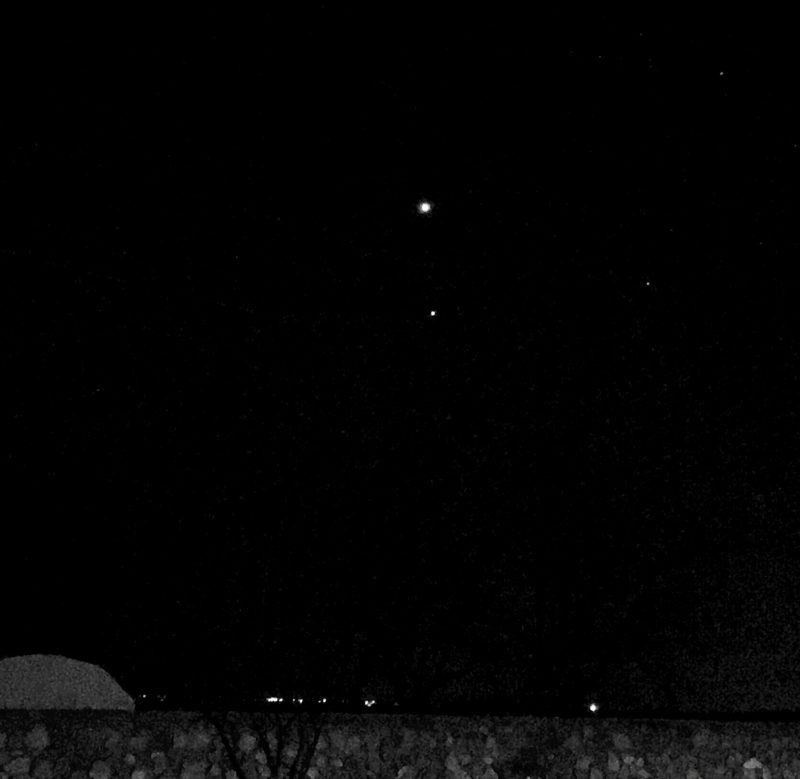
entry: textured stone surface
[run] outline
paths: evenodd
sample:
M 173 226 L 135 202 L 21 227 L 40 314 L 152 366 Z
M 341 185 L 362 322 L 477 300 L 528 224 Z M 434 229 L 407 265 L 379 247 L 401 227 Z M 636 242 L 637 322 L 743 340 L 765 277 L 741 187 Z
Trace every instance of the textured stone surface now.
M 134 710 L 134 701 L 107 672 L 98 666 L 56 655 L 26 655 L 0 659 L 0 709 L 67 709 Z

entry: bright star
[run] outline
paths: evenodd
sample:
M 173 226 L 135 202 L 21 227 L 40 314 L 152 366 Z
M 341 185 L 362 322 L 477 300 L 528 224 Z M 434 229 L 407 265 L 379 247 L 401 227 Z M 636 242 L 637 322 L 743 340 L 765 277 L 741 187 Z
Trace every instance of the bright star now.
M 432 211 L 433 205 L 430 201 L 424 200 L 417 203 L 417 209 L 418 213 L 424 214 L 428 214 Z

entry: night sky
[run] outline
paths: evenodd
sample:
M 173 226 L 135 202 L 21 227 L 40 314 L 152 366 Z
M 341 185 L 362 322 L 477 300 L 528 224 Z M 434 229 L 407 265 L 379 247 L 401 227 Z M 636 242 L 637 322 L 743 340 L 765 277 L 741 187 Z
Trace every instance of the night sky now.
M 800 710 L 800 319 L 797 308 L 800 146 L 796 49 L 787 20 L 652 18 L 550 11 L 535 19 L 472 14 L 445 18 L 423 8 L 367 15 L 313 2 L 300 13 L 195 11 L 195 18 L 106 18 L 69 10 L 56 17 L 7 19 L 3 27 L 0 174 L 5 205 L 1 216 L 4 494 L 0 655 L 51 652 L 102 664 L 132 693 L 159 689 L 184 698 L 300 693 L 411 702 L 412 706 L 582 710 L 593 699 L 612 710 Z

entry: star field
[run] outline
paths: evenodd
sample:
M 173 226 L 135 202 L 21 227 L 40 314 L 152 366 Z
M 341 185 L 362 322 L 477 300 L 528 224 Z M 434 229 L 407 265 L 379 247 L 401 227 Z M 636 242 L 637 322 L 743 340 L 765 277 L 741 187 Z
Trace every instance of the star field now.
M 795 667 L 800 441 L 795 255 L 799 133 L 787 61 L 792 47 L 778 34 L 728 20 L 569 19 L 557 11 L 533 26 L 467 17 L 356 37 L 350 13 L 321 5 L 302 26 L 270 11 L 244 25 L 219 10 L 79 46 L 53 33 L 6 54 L 22 77 L 9 94 L 2 171 L 10 198 L 3 237 L 7 433 L 8 579 L 26 584 L 9 605 L 9 654 L 50 651 L 104 663 L 131 689 L 162 689 L 184 696 L 261 694 L 272 685 L 360 696 L 369 690 L 418 706 L 504 705 L 574 712 L 596 699 L 611 710 L 794 710 L 800 698 Z

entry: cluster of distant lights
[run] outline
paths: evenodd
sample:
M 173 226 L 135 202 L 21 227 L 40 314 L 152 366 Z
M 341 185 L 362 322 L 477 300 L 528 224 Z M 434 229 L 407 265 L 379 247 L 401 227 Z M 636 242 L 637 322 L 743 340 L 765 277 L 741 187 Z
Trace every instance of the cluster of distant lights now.
M 284 703 L 284 697 L 269 696 L 264 699 L 266 703 Z M 369 707 L 376 705 L 377 701 L 373 699 L 367 699 L 363 701 L 364 706 Z M 303 698 L 293 698 L 291 703 L 298 704 L 303 704 L 304 700 Z M 327 703 L 327 698 L 317 699 L 317 703 L 322 704 Z
M 161 703 L 166 702 L 167 696 L 163 694 L 154 695 L 142 694 L 138 696 L 140 700 L 154 699 Z M 279 704 L 284 702 L 285 698 L 277 696 L 268 696 L 263 699 L 266 703 Z M 365 699 L 362 704 L 369 709 L 378 703 L 375 699 Z M 292 703 L 303 705 L 305 698 L 292 698 Z M 318 704 L 326 704 L 328 700 L 327 698 L 317 699 Z
M 265 703 L 274 704 L 282 704 L 286 699 L 279 696 L 267 696 L 263 699 Z M 167 696 L 162 694 L 160 695 L 149 696 L 143 693 L 140 697 L 143 701 L 149 697 L 154 698 L 160 702 L 165 702 Z M 600 710 L 600 705 L 594 701 L 587 704 L 588 711 L 594 714 Z M 371 708 L 377 704 L 376 699 L 363 699 L 363 705 L 367 708 Z M 291 698 L 292 704 L 302 705 L 305 699 L 303 698 Z M 329 698 L 325 697 L 317 700 L 317 704 L 326 704 Z

